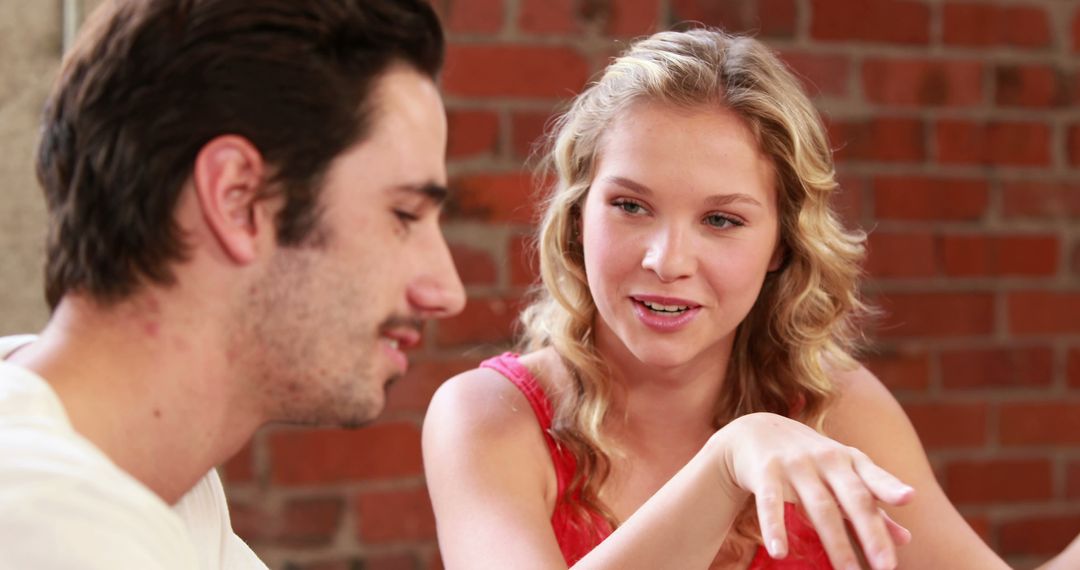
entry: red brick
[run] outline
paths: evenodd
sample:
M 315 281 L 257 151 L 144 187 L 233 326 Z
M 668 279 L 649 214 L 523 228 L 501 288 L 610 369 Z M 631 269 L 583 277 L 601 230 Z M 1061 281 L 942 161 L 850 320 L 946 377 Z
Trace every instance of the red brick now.
M 297 499 L 291 500 L 284 505 L 280 513 L 272 513 L 263 508 L 242 504 L 230 504 L 230 512 L 234 530 L 246 541 L 253 544 L 264 544 L 282 546 L 311 547 L 327 545 L 331 543 L 338 529 L 344 510 L 344 501 L 339 497 L 322 497 Z
M 620 0 L 616 2 L 610 2 L 607 23 L 606 34 L 621 37 L 645 35 L 657 31 L 661 8 L 661 0 Z
M 290 570 L 414 570 L 416 566 L 416 560 L 411 554 L 404 553 L 400 554 L 367 555 L 357 558 L 321 561 L 299 564 L 291 562 L 284 567 Z
M 945 469 L 945 490 L 950 499 L 957 504 L 989 503 L 993 504 L 1045 500 L 1052 499 L 1052 471 L 1050 461 L 1043 459 L 1028 459 L 1016 460 L 997 459 L 991 460 L 951 461 Z
M 479 219 L 483 221 L 526 224 L 534 222 L 536 214 L 533 209 L 535 205 L 533 185 L 533 178 L 530 174 L 522 172 L 468 175 L 452 180 L 451 185 L 455 191 L 451 202 L 447 208 L 449 216 L 458 218 Z
M 1072 22 L 1072 46 L 1074 52 L 1080 52 L 1080 10 L 1077 10 L 1074 15 Z
M 919 404 L 905 403 L 903 407 L 915 427 L 924 446 L 928 449 L 964 448 L 983 447 L 988 441 L 987 427 L 988 415 L 986 403 L 949 404 L 945 403 Z
M 983 541 L 989 544 L 991 541 L 991 525 L 990 521 L 986 515 L 964 515 L 964 518 L 967 523 L 979 536 Z
M 477 98 L 510 97 L 560 99 L 579 90 L 584 84 L 588 75 L 588 64 L 580 53 L 570 48 L 559 47 L 509 45 L 480 45 L 450 44 L 448 48 L 442 87 L 448 95 Z
M 1005 555 L 1024 554 L 1051 555 L 1059 553 L 1075 538 L 1080 527 L 1080 515 L 1075 514 L 1065 515 L 1044 514 L 1016 519 L 999 524 L 999 543 L 1001 553 Z
M 758 0 L 758 22 L 763 36 L 773 38 L 781 37 L 789 38 L 794 36 L 797 28 L 798 12 L 798 6 L 795 0 Z
M 223 465 L 222 473 L 225 480 L 231 483 L 246 483 L 255 481 L 254 448 L 255 440 L 251 440 Z
M 517 236 L 512 239 L 510 245 L 510 268 L 511 284 L 517 286 L 527 286 L 539 282 L 539 254 L 533 242 L 534 238 L 531 234 L 526 236 Z
M 339 526 L 344 510 L 344 501 L 338 497 L 331 498 L 307 498 L 290 500 L 284 507 L 282 515 L 276 519 L 282 522 L 281 532 L 276 542 L 291 545 L 311 545 L 330 544 Z
M 1080 347 L 1069 349 L 1067 361 L 1066 375 L 1070 386 L 1075 388 L 1080 387 Z
M 1021 181 L 1003 183 L 1003 214 L 1009 218 L 1017 218 L 1080 219 L 1080 183 L 1069 181 L 1051 182 L 1019 180 Z
M 889 352 L 872 356 L 867 360 L 866 365 L 890 390 L 925 390 L 929 385 L 930 364 L 928 355 L 924 352 Z
M 875 217 L 885 220 L 977 220 L 985 215 L 988 204 L 988 186 L 986 180 L 970 179 L 932 178 L 916 176 L 882 176 L 874 179 L 875 199 Z
M 863 200 L 868 184 L 865 178 L 848 174 L 840 174 L 837 180 L 839 186 L 832 194 L 830 198 L 830 204 L 840 216 L 846 227 L 857 227 L 863 224 Z
M 503 0 L 441 0 L 431 2 L 439 10 L 448 31 L 454 33 L 494 33 L 500 31 L 503 26 L 504 15 Z
M 360 566 L 355 565 L 348 567 L 348 570 L 356 570 L 359 568 L 363 570 L 413 570 L 418 567 L 415 558 L 407 554 L 385 554 L 366 556 Z
M 450 250 L 460 277 L 465 285 L 494 285 L 497 279 L 497 270 L 495 261 L 487 251 L 477 248 L 470 247 L 462 244 L 450 244 Z
M 551 118 L 551 113 L 522 111 L 514 113 L 511 118 L 511 143 L 515 156 L 521 158 L 529 158 L 534 157 L 534 153 L 542 152 L 546 125 Z
M 228 502 L 231 524 L 234 532 L 247 543 L 255 545 L 272 539 L 271 533 L 267 532 L 269 525 L 275 519 L 263 509 L 230 498 Z
M 1045 10 L 1034 6 L 1000 6 L 967 2 L 946 4 L 943 9 L 943 39 L 946 44 L 953 45 L 976 46 L 1008 45 L 1017 47 L 1032 48 L 1050 46 L 1051 34 L 1049 20 Z
M 507 344 L 513 337 L 513 330 L 520 308 L 520 303 L 516 299 L 492 298 L 484 299 L 469 299 L 463 312 L 453 317 L 438 322 L 436 340 L 440 346 L 456 346 L 481 343 Z
M 845 55 L 820 54 L 788 51 L 781 53 L 781 57 L 800 80 L 807 92 L 813 95 L 819 94 L 827 96 L 840 97 L 846 97 L 849 92 L 849 80 L 851 73 L 851 67 L 850 58 Z
M 359 518 L 358 538 L 366 543 L 377 544 L 396 542 L 435 539 L 435 521 L 426 489 L 421 487 L 416 489 L 361 493 L 357 497 L 355 508 Z
M 497 114 L 487 111 L 461 110 L 449 110 L 448 115 L 448 133 L 447 154 L 449 159 L 459 159 L 494 154 L 497 150 L 499 134 L 499 122 Z
M 942 237 L 942 257 L 944 270 L 947 275 L 961 277 L 984 276 L 1049 276 L 1057 273 L 1059 264 L 1060 240 L 1055 234 L 997 236 L 952 234 Z
M 693 22 L 721 28 L 733 33 L 752 31 L 757 25 L 754 16 L 756 0 L 726 0 L 720 3 L 713 0 L 670 0 L 671 17 L 674 22 Z
M 934 236 L 929 233 L 890 233 L 877 231 L 870 234 L 868 241 L 868 257 L 866 261 L 866 269 L 874 278 L 913 278 L 934 276 L 937 272 L 937 265 Z
M 1074 125 L 1068 128 L 1068 146 L 1067 151 L 1069 164 L 1075 167 L 1080 167 L 1080 125 Z
M 421 413 L 425 411 L 435 391 L 445 380 L 462 372 L 476 367 L 480 361 L 479 357 L 473 358 L 456 358 L 448 360 L 425 360 L 412 365 L 406 375 L 397 381 L 389 388 L 386 409 L 387 413 L 402 411 Z
M 811 7 L 811 34 L 814 39 L 845 41 L 864 41 L 909 44 L 925 44 L 929 42 L 930 19 L 930 8 L 923 2 L 900 0 L 813 0 Z
M 992 333 L 994 321 L 993 295 L 986 293 L 939 292 L 924 293 L 894 293 L 881 298 L 880 303 L 887 315 L 884 323 L 879 329 L 879 334 L 884 337 L 928 337 L 932 338 L 970 336 L 984 336 Z
M 379 480 L 416 476 L 422 473 L 419 430 L 414 423 L 399 422 L 374 425 L 356 430 L 311 429 L 278 431 L 270 435 L 269 444 L 272 461 L 272 482 L 281 485 L 309 485 L 356 481 Z
M 870 160 L 890 162 L 922 162 L 926 156 L 924 126 L 919 119 L 899 118 L 881 118 L 859 122 L 833 122 L 828 125 L 834 148 L 838 149 L 837 155 L 841 161 L 852 160 Z
M 581 22 L 578 17 L 577 8 L 579 3 L 575 0 L 522 0 L 518 23 L 519 27 L 523 32 L 549 35 L 556 34 L 567 34 L 581 31 Z
M 1027 122 L 1006 122 L 976 123 L 963 120 L 939 120 L 937 127 L 938 158 L 941 163 L 1028 166 L 1044 166 L 1050 164 L 1050 128 L 1047 124 Z
M 1003 106 L 1035 107 L 1040 108 L 1060 106 L 1066 103 L 1066 93 L 1061 72 L 1050 66 L 1038 66 L 1002 65 L 995 71 L 996 104 Z
M 941 356 L 942 383 L 948 389 L 1032 387 L 1045 387 L 1051 385 L 1053 373 L 1053 351 L 1047 347 L 1030 347 L 1028 348 L 999 348 L 945 351 Z
M 1000 435 L 1001 443 L 1013 446 L 1048 445 L 1073 445 L 1080 444 L 1080 403 L 1054 402 L 1031 402 L 1027 403 L 1006 403 L 1001 405 L 1000 416 Z
M 1067 463 L 1066 470 L 1066 497 L 1070 499 L 1080 498 L 1080 460 L 1072 460 Z
M 983 100 L 982 87 L 982 64 L 977 61 L 877 58 L 865 60 L 862 70 L 863 88 L 867 100 L 874 103 L 897 106 L 971 106 L 979 104 Z
M 1074 334 L 1080 332 L 1080 292 L 1022 291 L 1008 294 L 1008 308 L 1009 330 L 1015 334 Z

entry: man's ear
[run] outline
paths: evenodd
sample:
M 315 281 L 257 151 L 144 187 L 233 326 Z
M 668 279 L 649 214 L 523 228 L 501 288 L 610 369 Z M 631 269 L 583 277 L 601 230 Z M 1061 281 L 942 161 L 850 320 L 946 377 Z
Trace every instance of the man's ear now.
M 193 171 L 193 183 L 200 208 L 207 227 L 217 240 L 224 253 L 237 264 L 248 264 L 256 258 L 258 250 L 257 244 L 260 232 L 274 231 L 268 217 L 262 211 L 266 203 L 261 199 L 266 167 L 262 155 L 252 143 L 243 137 L 232 135 L 223 135 L 213 139 L 203 146 L 195 160 Z

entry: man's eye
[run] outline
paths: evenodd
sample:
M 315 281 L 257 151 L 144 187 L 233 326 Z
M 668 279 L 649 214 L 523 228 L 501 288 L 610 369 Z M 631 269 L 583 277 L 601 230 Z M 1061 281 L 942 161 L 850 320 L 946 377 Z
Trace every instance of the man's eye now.
M 420 217 L 408 211 L 402 210 L 394 210 L 394 212 L 397 217 L 402 223 L 407 224 L 418 221 Z

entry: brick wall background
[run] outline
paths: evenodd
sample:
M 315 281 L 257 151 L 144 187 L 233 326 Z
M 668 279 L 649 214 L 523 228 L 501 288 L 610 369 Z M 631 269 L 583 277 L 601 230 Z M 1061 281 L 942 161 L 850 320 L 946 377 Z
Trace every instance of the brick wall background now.
M 850 223 L 871 230 L 868 292 L 889 314 L 874 333 L 877 341 L 867 363 L 900 398 L 924 440 L 945 490 L 991 546 L 1018 567 L 1029 567 L 1060 549 L 1080 531 L 1080 0 L 436 0 L 452 42 L 443 86 L 450 115 L 449 163 L 457 197 L 448 211 L 446 231 L 471 299 L 463 316 L 431 325 L 409 376 L 393 388 L 387 413 L 376 426 L 355 432 L 269 427 L 224 468 L 237 528 L 274 568 L 396 570 L 441 568 L 420 463 L 419 427 L 427 401 L 442 380 L 509 346 L 514 316 L 535 273 L 522 249 L 535 211 L 530 176 L 521 166 L 548 116 L 630 39 L 687 19 L 758 34 L 801 74 L 830 126 L 843 186 L 838 203 Z M 39 259 L 33 235 L 41 218 L 29 165 L 29 149 L 42 90 L 33 87 L 15 108 L 10 97 L 0 97 L 0 125 L 23 134 L 6 142 L 5 190 L 19 199 L 3 206 L 5 241 L 20 259 Z M 24 327 L 42 322 L 35 268 L 0 264 L 5 293 L 0 309 Z M 56 64 L 42 60 L 44 40 L 14 41 L 0 34 L 5 82 L 54 72 Z M 42 23 L 57 13 L 51 4 L 0 0 L 0 14 Z M 30 45 L 36 72 L 26 73 L 18 45 Z

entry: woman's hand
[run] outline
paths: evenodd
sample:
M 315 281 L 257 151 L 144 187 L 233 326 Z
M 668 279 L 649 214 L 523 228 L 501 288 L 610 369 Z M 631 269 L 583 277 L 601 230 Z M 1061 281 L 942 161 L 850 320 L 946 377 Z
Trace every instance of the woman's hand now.
M 754 495 L 764 544 L 773 558 L 783 558 L 787 553 L 787 535 L 784 523 L 784 501 L 791 500 L 800 503 L 821 539 L 833 566 L 838 570 L 859 569 L 859 565 L 845 529 L 844 518 L 850 521 L 868 561 L 874 569 L 892 569 L 897 565 L 896 546 L 910 542 L 910 533 L 889 518 L 877 504 L 903 505 L 912 498 L 914 490 L 877 466 L 859 450 L 836 442 L 795 421 L 775 414 L 755 413 L 734 420 L 714 435 L 711 443 L 720 446 L 724 475 L 739 489 Z

